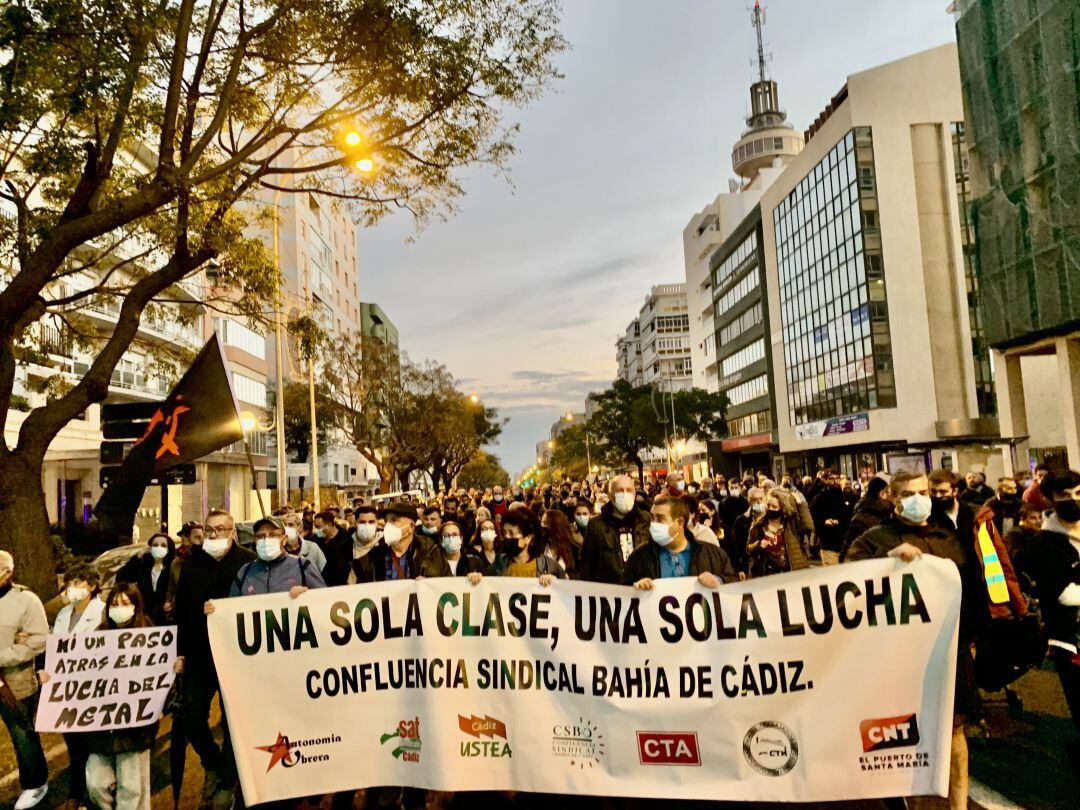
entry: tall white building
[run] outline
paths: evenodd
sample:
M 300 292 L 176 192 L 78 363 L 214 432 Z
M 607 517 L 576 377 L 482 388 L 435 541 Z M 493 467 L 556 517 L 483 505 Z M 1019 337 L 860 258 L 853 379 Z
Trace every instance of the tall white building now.
M 617 361 L 617 378 L 624 380 L 635 386 L 643 385 L 644 377 L 642 361 L 640 322 L 638 318 L 634 318 L 627 327 L 625 334 L 616 341 Z
M 653 285 L 639 314 L 643 384 L 657 384 L 670 391 L 688 390 L 692 385 L 692 371 L 686 283 Z
M 778 102 L 777 84 L 766 77 L 763 37 L 764 11 L 756 4 L 751 17 L 757 36 L 758 79 L 751 87 L 751 114 L 746 120 L 747 127 L 731 150 L 731 165 L 740 180 L 729 180 L 729 193 L 722 193 L 691 218 L 683 232 L 684 255 L 694 387 L 717 392 L 720 379 L 715 318 L 725 315 L 714 311 L 714 292 L 710 259 L 716 250 L 755 206 L 763 193 L 803 147 L 803 136 L 790 126 Z

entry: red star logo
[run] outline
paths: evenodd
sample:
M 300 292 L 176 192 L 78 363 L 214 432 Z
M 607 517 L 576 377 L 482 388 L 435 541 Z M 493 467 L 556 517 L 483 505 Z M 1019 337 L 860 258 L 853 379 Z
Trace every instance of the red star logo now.
M 274 766 L 280 762 L 284 762 L 286 766 L 291 765 L 290 750 L 290 744 L 288 738 L 278 732 L 277 739 L 274 744 L 266 746 L 257 746 L 256 749 L 272 754 L 267 770 L 268 773 Z

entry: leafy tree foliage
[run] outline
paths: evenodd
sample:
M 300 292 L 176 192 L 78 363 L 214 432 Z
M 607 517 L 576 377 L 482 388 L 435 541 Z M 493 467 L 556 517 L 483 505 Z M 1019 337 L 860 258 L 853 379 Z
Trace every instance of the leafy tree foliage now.
M 497 485 L 509 486 L 510 478 L 497 456 L 480 449 L 457 473 L 457 483 L 458 487 L 483 489 Z
M 111 373 L 136 336 L 140 320 L 158 308 L 175 320 L 193 317 L 192 296 L 204 306 L 265 319 L 279 280 L 258 232 L 270 226 L 264 212 L 275 193 L 305 192 L 349 205 L 356 219 L 370 224 L 391 210 L 408 209 L 421 222 L 451 213 L 461 190 L 456 171 L 471 164 L 507 165 L 515 129 L 503 122 L 507 110 L 531 101 L 558 76 L 551 59 L 564 47 L 554 0 L 146 0 L 21 0 L 0 10 L 0 197 L 12 217 L 0 217 L 0 267 L 7 270 L 0 286 L 0 423 L 6 422 L 21 354 L 38 346 L 41 321 L 95 347 L 89 370 L 63 393 L 26 415 L 14 446 L 0 442 L 0 544 L 16 552 L 23 580 L 44 591 L 52 577 L 41 469 L 46 449 L 65 424 L 107 396 Z M 116 326 L 99 330 L 79 314 L 87 306 L 116 306 Z M 357 172 L 364 159 L 375 161 L 374 173 Z

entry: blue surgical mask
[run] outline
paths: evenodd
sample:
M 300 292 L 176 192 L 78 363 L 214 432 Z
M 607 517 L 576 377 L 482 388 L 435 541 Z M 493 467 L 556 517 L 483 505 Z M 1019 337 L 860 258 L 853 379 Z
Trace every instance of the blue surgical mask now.
M 282 541 L 280 537 L 261 537 L 256 539 L 256 551 L 259 558 L 264 561 L 270 561 L 276 559 L 281 555 L 282 547 Z
M 462 539 L 461 535 L 444 535 L 442 538 L 442 549 L 448 554 L 453 554 L 460 551 L 462 544 Z
M 321 539 L 325 537 L 325 530 L 321 529 L 322 528 L 318 528 L 313 530 L 314 536 Z
M 575 516 L 575 520 L 577 524 L 580 528 L 586 528 L 589 522 L 589 515 L 585 514 Z
M 901 500 L 901 505 L 902 509 L 901 514 L 904 518 L 913 523 L 920 524 L 924 523 L 929 517 L 932 511 L 932 501 L 930 497 L 925 495 L 914 494 L 906 497 Z

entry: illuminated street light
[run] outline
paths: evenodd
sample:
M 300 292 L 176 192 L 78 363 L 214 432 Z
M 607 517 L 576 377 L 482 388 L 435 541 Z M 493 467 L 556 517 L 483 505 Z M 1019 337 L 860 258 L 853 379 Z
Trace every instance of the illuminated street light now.
M 361 134 L 356 131 L 351 131 L 346 134 L 345 139 L 346 144 L 351 147 L 355 147 L 361 143 L 363 139 Z
M 363 173 L 370 173 L 374 168 L 374 161 L 370 158 L 365 157 L 355 161 L 354 165 L 357 170 Z
M 479 396 L 474 393 L 469 396 L 469 400 L 473 405 L 479 404 L 480 400 Z

